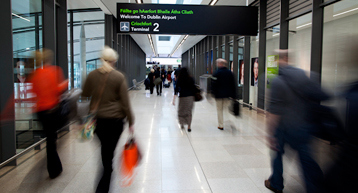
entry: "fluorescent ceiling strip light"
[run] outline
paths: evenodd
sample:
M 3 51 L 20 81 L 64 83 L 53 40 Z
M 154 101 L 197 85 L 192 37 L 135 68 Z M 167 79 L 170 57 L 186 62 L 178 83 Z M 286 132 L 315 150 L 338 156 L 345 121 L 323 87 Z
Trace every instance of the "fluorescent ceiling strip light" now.
M 151 45 L 152 50 L 154 55 L 156 56 L 156 55 L 153 42 L 152 43 L 152 38 L 150 34 L 147 34 L 149 40 Z
M 212 0 L 210 4 L 212 6 L 216 4 L 218 0 Z
M 277 36 L 281 34 L 279 33 L 275 34 L 272 36 Z
M 312 24 L 313 23 L 309 23 L 302 25 L 295 28 L 297 29 L 307 26 Z
M 172 56 L 180 47 L 185 41 L 188 37 L 190 35 L 186 35 L 178 46 L 174 51 L 171 55 L 170 53 L 170 57 L 172 57 Z
M 16 14 L 13 13 L 11 14 L 19 18 L 27 21 L 30 22 L 30 20 L 20 16 Z
M 355 8 L 350 10 L 337 14 L 333 15 L 333 17 L 334 17 L 348 13 L 354 11 L 358 10 L 358 8 Z

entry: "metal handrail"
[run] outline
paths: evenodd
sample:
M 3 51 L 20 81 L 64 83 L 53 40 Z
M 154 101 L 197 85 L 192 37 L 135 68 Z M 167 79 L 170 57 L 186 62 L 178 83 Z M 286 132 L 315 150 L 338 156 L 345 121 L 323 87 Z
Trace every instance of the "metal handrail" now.
M 18 153 L 5 161 L 1 163 L 0 164 L 0 168 L 1 168 L 17 158 L 21 156 L 29 151 L 33 149 L 39 145 L 40 145 L 44 142 L 45 142 L 47 138 L 45 137 L 27 148 L 19 153 Z M 74 122 L 75 121 L 71 122 L 65 126 L 63 128 L 67 127 L 74 123 Z M 132 89 L 135 86 L 131 86 L 133 87 L 128 88 L 128 91 Z M 143 83 L 145 79 L 143 80 L 142 81 L 137 84 L 139 84 Z M 29 120 L 25 120 L 21 119 L 19 120 L 27 121 Z M 63 129 L 59 129 L 57 132 L 62 130 Z

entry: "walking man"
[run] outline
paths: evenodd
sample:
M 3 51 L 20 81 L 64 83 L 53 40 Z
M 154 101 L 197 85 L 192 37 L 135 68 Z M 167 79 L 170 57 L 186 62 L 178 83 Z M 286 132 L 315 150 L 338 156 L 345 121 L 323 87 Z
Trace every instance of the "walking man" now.
M 310 119 L 312 117 L 310 109 L 313 101 L 317 102 L 328 99 L 328 95 L 321 91 L 320 85 L 308 78 L 303 70 L 288 65 L 288 50 L 279 50 L 279 76 L 272 81 L 271 91 L 271 95 L 268 108 L 269 113 L 267 118 L 268 122 L 268 140 L 269 146 L 275 153 L 272 159 L 272 174 L 270 178 L 265 181 L 265 186 L 272 191 L 276 193 L 281 193 L 284 188 L 283 181 L 283 168 L 282 157 L 284 153 L 284 144 L 289 144 L 298 154 L 302 169 L 307 193 L 316 193 L 320 184 L 323 179 L 323 174 L 319 166 L 312 157 L 309 144 L 312 137 L 310 133 L 313 129 L 314 125 Z
M 212 91 L 215 97 L 216 101 L 217 108 L 218 124 L 218 129 L 223 131 L 224 127 L 224 119 L 223 117 L 224 111 L 227 112 L 230 101 L 229 98 L 235 99 L 236 97 L 236 87 L 233 73 L 226 67 L 227 65 L 227 61 L 221 58 L 216 60 L 217 65 L 218 69 L 214 74 L 212 78 Z

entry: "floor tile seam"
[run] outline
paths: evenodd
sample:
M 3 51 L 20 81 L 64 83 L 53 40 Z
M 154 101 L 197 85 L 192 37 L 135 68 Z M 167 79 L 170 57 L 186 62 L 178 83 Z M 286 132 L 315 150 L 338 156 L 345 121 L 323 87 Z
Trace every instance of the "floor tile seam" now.
M 193 146 L 190 138 L 189 137 L 187 132 L 185 132 L 186 134 L 186 136 L 188 139 L 191 147 L 194 152 L 196 158 L 202 171 L 204 176 L 209 188 L 210 192 L 213 192 L 212 188 L 209 183 L 208 179 L 204 171 L 200 161 L 199 160 L 199 159 L 195 150 Z

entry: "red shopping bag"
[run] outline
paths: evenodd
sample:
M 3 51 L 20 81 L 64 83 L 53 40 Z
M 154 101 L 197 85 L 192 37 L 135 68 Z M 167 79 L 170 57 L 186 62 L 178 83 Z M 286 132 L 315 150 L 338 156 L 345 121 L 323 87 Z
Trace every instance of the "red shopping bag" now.
M 122 163 L 121 172 L 122 178 L 121 183 L 121 187 L 130 186 L 135 176 L 135 170 L 136 168 L 139 164 L 142 158 L 142 156 L 141 152 L 138 147 L 137 143 L 135 141 L 134 137 L 130 137 L 130 138 L 125 145 L 124 148 L 122 155 Z

